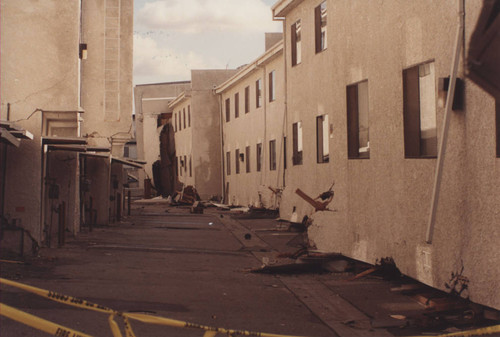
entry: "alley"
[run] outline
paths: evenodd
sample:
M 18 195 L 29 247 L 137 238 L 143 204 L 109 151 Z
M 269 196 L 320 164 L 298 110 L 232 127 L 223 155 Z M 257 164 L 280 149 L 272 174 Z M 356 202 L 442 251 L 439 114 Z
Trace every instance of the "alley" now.
M 373 268 L 332 254 L 308 254 L 294 261 L 290 258 L 304 243 L 304 235 L 268 215 L 224 210 L 213 207 L 205 208 L 203 214 L 190 214 L 190 207 L 173 207 L 159 199 L 134 203 L 131 215 L 113 225 L 96 227 L 90 232 L 85 230 L 61 248 L 43 248 L 37 257 L 29 259 L 24 263 L 1 260 L 1 277 L 96 303 L 124 313 L 144 313 L 214 327 L 270 333 L 289 336 L 407 336 L 444 333 L 465 329 L 479 328 L 492 322 L 481 322 L 469 315 L 472 310 L 465 301 L 431 291 L 425 286 L 381 268 L 382 274 L 368 275 Z M 1 283 L 1 302 L 45 319 L 93 336 L 112 336 L 106 315 L 63 305 L 25 292 Z M 177 336 L 202 336 L 204 331 L 146 324 L 133 321 L 133 330 L 138 337 L 166 335 Z M 1 316 L 0 335 L 5 336 L 40 336 L 41 332 Z M 422 303 L 422 298 L 432 299 L 431 303 Z
M 274 276 L 249 273 L 244 271 L 262 265 L 242 244 L 223 224 L 217 215 L 190 215 L 187 210 L 170 208 L 167 214 L 163 205 L 138 206 L 137 213 L 121 223 L 113 226 L 96 228 L 90 233 L 84 233 L 61 249 L 42 249 L 42 257 L 33 261 L 31 265 L 2 264 L 2 277 L 16 279 L 21 282 L 81 298 L 125 312 L 143 312 L 170 318 L 213 326 L 283 334 L 318 336 L 333 336 L 333 332 L 315 316 Z M 111 336 L 106 316 L 69 307 L 30 295 L 16 289 L 2 285 L 2 302 L 44 318 L 92 335 Z M 168 327 L 134 324 L 134 332 L 139 336 L 175 335 L 197 336 L 202 335 L 201 331 L 172 330 Z M 40 335 L 36 331 L 3 317 L 0 323 L 2 336 L 25 336 Z M 255 249 L 260 251 L 266 248 L 257 245 Z

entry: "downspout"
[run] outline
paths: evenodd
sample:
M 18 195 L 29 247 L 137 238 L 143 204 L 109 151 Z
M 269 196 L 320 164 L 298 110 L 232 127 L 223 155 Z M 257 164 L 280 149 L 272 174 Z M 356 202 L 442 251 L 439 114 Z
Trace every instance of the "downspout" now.
M 267 158 L 266 149 L 268 148 L 267 139 L 267 97 L 266 92 L 267 88 L 266 83 L 266 67 L 257 65 L 257 68 L 261 68 L 263 72 L 262 81 L 262 105 L 264 117 L 264 136 L 262 153 L 263 157 L 263 161 L 262 159 L 263 165 L 262 170 L 263 176 L 261 174 L 261 184 L 262 182 L 263 177 L 265 182 L 265 178 L 267 175 L 265 174 L 266 170 L 266 163 L 265 159 Z
M 426 242 L 431 245 L 432 241 L 440 190 L 445 154 L 448 135 L 450 113 L 452 108 L 454 97 L 456 82 L 458 67 L 460 59 L 460 54 L 463 42 L 464 32 L 464 0 L 458 0 L 459 6 L 459 23 L 457 29 L 455 45 L 455 51 L 453 58 L 450 74 L 450 78 L 446 102 L 444 120 L 441 135 L 441 142 L 438 151 L 438 161 L 435 175 L 432 199 L 431 200 L 431 207 L 427 229 L 426 236 Z
M 220 93 L 216 95 L 220 96 L 219 97 L 219 106 L 220 128 L 220 137 L 221 155 L 221 159 L 222 167 L 221 174 L 222 192 L 223 202 L 226 202 L 227 199 L 225 187 L 225 168 L 224 147 L 224 140 L 223 125 L 223 121 L 222 100 L 222 94 Z
M 288 141 L 287 130 L 287 94 L 288 90 L 287 79 L 287 60 L 286 53 L 287 49 L 286 28 L 286 18 L 274 18 L 273 16 L 273 21 L 282 21 L 283 39 L 283 52 L 282 50 L 283 58 L 283 66 L 284 88 L 284 112 L 283 119 L 282 140 L 286 135 Z M 283 169 L 283 175 L 282 180 L 284 189 L 286 185 L 286 169 L 284 164 Z M 285 155 L 286 158 L 286 152 Z

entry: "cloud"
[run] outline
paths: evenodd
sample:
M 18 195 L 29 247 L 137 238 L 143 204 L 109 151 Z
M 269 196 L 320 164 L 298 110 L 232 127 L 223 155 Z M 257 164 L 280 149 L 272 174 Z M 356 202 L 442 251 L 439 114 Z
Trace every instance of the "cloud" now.
M 136 25 L 144 29 L 162 29 L 192 34 L 210 31 L 225 31 L 229 30 L 242 32 L 269 31 L 275 31 L 281 27 L 281 23 L 273 22 L 270 7 L 260 0 L 158 0 L 152 2 L 146 3 L 138 12 L 136 16 Z
M 217 68 L 221 66 L 210 60 L 207 60 L 200 55 L 191 51 L 183 52 L 178 51 L 160 46 L 155 40 L 150 37 L 141 36 L 136 34 L 134 37 L 134 83 L 141 83 L 168 82 L 173 81 L 190 80 L 190 69 L 196 69 Z

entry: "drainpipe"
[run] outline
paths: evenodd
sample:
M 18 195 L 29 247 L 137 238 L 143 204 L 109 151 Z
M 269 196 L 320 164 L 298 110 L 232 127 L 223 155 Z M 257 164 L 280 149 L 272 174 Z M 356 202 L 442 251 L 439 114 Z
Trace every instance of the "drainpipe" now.
M 426 242 L 431 245 L 432 241 L 436 217 L 436 214 L 439 198 L 443 167 L 445 156 L 446 145 L 448 136 L 449 123 L 450 115 L 453 103 L 458 67 L 461 49 L 463 43 L 464 29 L 464 0 L 458 0 L 459 6 L 459 23 L 457 29 L 455 45 L 455 51 L 453 58 L 450 74 L 450 78 L 445 109 L 444 121 L 441 134 L 441 142 L 438 151 L 438 161 L 435 176 L 431 206 L 426 235 Z
M 223 123 L 223 119 L 222 98 L 222 93 L 220 93 L 216 95 L 220 96 L 219 97 L 219 106 L 220 128 L 220 135 L 221 157 L 221 162 L 222 166 L 221 173 L 222 192 L 223 202 L 226 202 L 227 196 L 226 197 L 225 182 L 225 167 L 224 146 L 224 142 Z
M 283 61 L 284 67 L 283 65 L 284 87 L 284 112 L 283 119 L 282 140 L 287 134 L 287 94 L 288 90 L 287 81 L 287 56 L 286 52 L 287 50 L 287 46 L 286 31 L 287 33 L 286 24 L 286 19 L 283 17 L 279 18 L 273 18 L 273 21 L 282 21 L 283 39 L 283 52 L 282 50 L 283 57 Z M 284 164 L 283 171 L 283 175 L 282 179 L 283 185 L 283 189 L 286 185 L 286 170 Z M 285 155 L 286 158 L 286 152 Z
M 263 72 L 262 81 L 262 105 L 264 117 L 264 136 L 262 153 L 263 159 L 262 161 L 263 165 L 261 172 L 261 183 L 262 183 L 263 178 L 265 183 L 265 176 L 266 176 L 265 172 L 267 172 L 266 167 L 266 163 L 265 158 L 267 158 L 266 151 L 268 147 L 267 140 L 267 97 L 266 93 L 267 88 L 266 83 L 266 67 L 257 65 L 257 68 L 261 68 Z

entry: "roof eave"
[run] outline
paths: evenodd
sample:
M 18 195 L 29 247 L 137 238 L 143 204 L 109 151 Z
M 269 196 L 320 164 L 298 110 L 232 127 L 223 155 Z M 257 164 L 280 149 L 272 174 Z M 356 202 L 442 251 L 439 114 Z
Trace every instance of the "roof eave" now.
M 267 62 L 283 50 L 283 40 L 281 40 L 253 62 L 246 66 L 233 76 L 216 88 L 215 93 L 220 94 L 232 86 L 237 82 L 245 77 L 253 71 L 254 69 Z
M 287 15 L 289 11 L 297 6 L 303 0 L 281 0 L 271 7 L 274 19 L 283 18 Z

